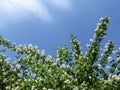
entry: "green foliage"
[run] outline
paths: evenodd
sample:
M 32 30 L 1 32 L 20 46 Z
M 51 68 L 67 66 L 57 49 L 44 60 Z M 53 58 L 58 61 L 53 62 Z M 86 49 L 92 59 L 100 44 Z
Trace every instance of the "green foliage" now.
M 86 46 L 88 47 L 88 51 L 84 54 L 80 45 L 79 41 L 78 41 L 76 36 L 71 35 L 70 38 L 71 45 L 70 46 L 70 51 L 66 46 L 57 48 L 57 55 L 53 56 L 49 55 L 45 55 L 45 50 L 39 50 L 37 46 L 33 46 L 32 44 L 26 45 L 22 45 L 16 46 L 18 45 L 12 43 L 8 40 L 0 36 L 0 47 L 1 45 L 0 52 L 0 90 L 118 90 L 120 87 L 120 74 L 117 73 L 120 71 L 120 49 L 116 50 L 115 50 L 114 46 L 115 46 L 113 42 L 109 41 L 105 44 L 105 48 L 103 50 L 101 47 L 101 43 L 104 38 L 105 34 L 106 36 L 107 25 L 109 22 L 109 18 L 107 17 L 103 17 L 105 18 L 101 18 L 95 30 L 95 34 L 93 38 L 94 39 L 90 39 L 90 44 Z M 10 63 L 10 62 L 13 58 L 11 59 L 7 56 L 5 54 L 8 49 L 13 52 L 15 52 L 18 54 L 15 57 L 14 63 Z

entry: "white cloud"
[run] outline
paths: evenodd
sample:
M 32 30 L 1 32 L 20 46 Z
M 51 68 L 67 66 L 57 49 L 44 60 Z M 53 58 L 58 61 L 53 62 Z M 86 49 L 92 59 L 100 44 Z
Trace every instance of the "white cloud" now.
M 69 10 L 71 7 L 71 0 L 49 0 L 49 2 L 52 2 L 50 3 L 57 7 L 62 9 Z
M 20 16 L 24 16 L 31 15 L 38 19 L 40 19 L 44 21 L 49 21 L 51 18 L 50 14 L 47 9 L 44 5 L 43 3 L 42 3 L 37 0 L 1 0 L 0 2 L 0 6 L 2 13 L 5 13 L 9 15 L 7 16 L 13 16 L 14 18 Z
M 51 21 L 52 19 L 50 11 L 49 13 L 49 8 L 47 8 L 46 3 L 45 5 L 44 1 L 38 0 L 0 0 L 0 22 L 1 20 L 0 25 L 1 23 L 0 27 L 3 23 L 7 24 L 9 21 L 13 20 L 12 21 L 16 20 L 14 21 L 18 21 L 20 20 L 28 17 L 33 18 L 35 18 L 37 20 L 41 20 L 47 22 Z M 70 0 L 48 0 L 47 2 L 53 6 L 53 8 L 56 7 L 62 9 L 67 10 L 71 8 L 71 5 Z

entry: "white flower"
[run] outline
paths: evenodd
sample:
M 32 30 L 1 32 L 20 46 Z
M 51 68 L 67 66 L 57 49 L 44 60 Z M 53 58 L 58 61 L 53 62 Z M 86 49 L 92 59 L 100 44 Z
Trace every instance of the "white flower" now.
M 30 43 L 28 46 L 28 49 L 32 49 L 33 47 L 32 43 L 31 45 Z
M 16 85 L 18 85 L 20 83 L 16 81 L 15 84 Z
M 86 44 L 87 47 L 90 47 L 90 44 Z
M 6 75 L 8 73 L 4 72 L 3 71 L 3 75 Z
M 17 73 L 17 76 L 19 77 L 23 76 L 19 73 Z
M 52 62 L 52 56 L 50 55 L 49 54 L 46 58 L 47 63 L 48 62 Z
M 69 84 L 71 83 L 71 81 L 67 79 L 67 80 L 64 81 L 64 83 Z
M 37 77 L 38 82 L 39 81 L 42 81 L 42 78 L 41 77 Z
M 50 90 L 55 90 L 53 89 L 47 89 Z
M 116 54 L 116 52 L 114 51 L 111 52 L 114 54 Z
M 100 64 L 98 64 L 98 69 L 102 69 L 102 65 Z
M 57 64 L 58 63 L 53 63 L 52 66 L 56 66 Z
M 103 29 L 100 29 L 100 31 L 103 31 Z
M 17 63 L 16 67 L 19 71 L 21 68 L 22 67 L 18 64 Z
M 5 77 L 3 80 L 4 83 L 8 81 L 7 80 Z
M 78 82 L 78 79 L 77 78 L 72 80 L 75 82 Z
M 12 78 L 12 81 L 14 81 L 14 78 Z
M 48 72 L 51 73 L 51 69 L 49 69 Z
M 22 83 L 20 83 L 21 86 L 25 86 L 24 85 L 23 81 Z
M 15 72 L 17 72 L 17 70 L 15 69 L 12 70 Z
M 93 42 L 93 39 L 90 39 L 90 42 Z
M 63 71 L 64 75 L 67 75 L 67 72 Z
M 5 61 L 7 65 L 10 63 L 10 59 L 9 58 L 7 59 L 6 57 Z
M 15 84 L 12 84 L 12 88 L 15 88 Z
M 110 62 L 114 59 L 113 58 L 109 56 L 108 59 L 109 63 Z
M 19 51 L 21 50 L 18 46 L 16 50 L 17 52 L 21 52 Z
M 0 59 L 0 63 L 4 60 Z
M 102 17 L 98 20 L 101 21 L 105 19 Z
M 89 76 L 89 80 L 90 79 L 93 77 Z
M 39 54 L 40 54 L 40 50 L 35 51 Z
M 18 46 L 21 48 L 24 46 L 21 44 Z
M 32 53 L 30 52 L 32 51 L 27 51 L 28 54 Z
M 24 79 L 25 83 L 27 80 L 28 79 Z
M 27 51 L 27 47 L 24 47 L 23 50 L 26 51 Z
M 32 86 L 31 90 L 34 90 L 35 88 L 35 86 Z
M 105 47 L 106 51 L 109 47 L 109 43 L 106 43 Z
M 60 58 L 57 58 L 56 61 L 57 63 L 60 62 Z
M 112 75 L 112 79 L 115 80 L 120 80 L 120 77 L 117 75 Z
M 63 73 L 60 77 L 60 80 L 63 80 L 65 76 Z
M 7 85 L 6 90 L 10 90 L 10 88 L 12 87 L 8 86 Z
M 19 86 L 18 86 L 14 88 L 16 89 L 14 90 L 19 90 Z
M 45 56 L 45 50 L 41 50 L 41 56 Z
M 17 61 L 12 62 L 15 64 L 17 64 Z
M 38 46 L 35 45 L 34 48 L 36 51 L 38 48 Z
M 71 66 L 70 65 L 66 65 L 68 66 L 66 67 L 71 69 Z
M 104 83 L 106 84 L 110 84 L 111 85 L 112 84 L 112 80 L 108 79 L 110 80 L 105 80 Z
M 65 64 L 63 64 L 59 67 L 61 68 L 65 68 L 66 67 Z
M 78 90 L 80 89 L 76 86 L 72 89 L 74 90 Z
M 43 87 L 43 90 L 47 90 L 47 88 Z
M 20 79 L 16 80 L 19 82 L 22 80 Z
M 120 57 L 119 58 L 118 56 L 117 61 L 120 62 Z

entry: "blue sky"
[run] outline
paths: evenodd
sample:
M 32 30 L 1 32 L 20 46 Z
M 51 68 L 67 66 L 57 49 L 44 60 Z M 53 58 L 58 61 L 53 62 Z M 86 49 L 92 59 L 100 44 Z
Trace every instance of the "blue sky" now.
M 112 19 L 109 25 L 107 33 L 108 33 L 107 37 L 106 37 L 104 42 L 108 41 L 106 40 L 111 40 L 115 42 L 117 47 L 120 46 L 120 39 L 119 41 L 120 35 L 119 36 L 120 30 L 120 4 L 119 6 L 120 0 L 0 0 L 0 34 L 2 35 L 13 42 L 15 42 L 18 44 L 22 44 L 27 43 L 25 44 L 31 43 L 34 45 L 38 45 L 40 50 L 45 49 L 48 55 L 49 54 L 55 54 L 56 52 L 56 47 L 58 46 L 62 46 L 65 44 L 69 46 L 69 38 L 70 34 L 72 34 L 76 35 L 81 43 L 81 45 L 84 51 L 86 47 L 86 43 L 89 43 L 89 39 L 93 36 L 96 25 L 99 20 L 100 17 L 108 16 Z

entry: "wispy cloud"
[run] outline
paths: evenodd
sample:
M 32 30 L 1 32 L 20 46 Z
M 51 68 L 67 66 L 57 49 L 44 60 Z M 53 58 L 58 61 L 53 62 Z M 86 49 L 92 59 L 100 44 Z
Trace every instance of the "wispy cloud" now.
M 35 16 L 36 18 L 40 18 L 42 20 L 47 21 L 51 19 L 49 18 L 51 18 L 49 13 L 47 9 L 44 4 L 40 2 L 37 0 L 1 0 L 0 3 L 0 7 L 3 13 L 7 13 L 9 16 L 13 16 L 16 17 L 16 15 L 22 16 L 31 15 Z
M 21 20 L 19 19 L 29 17 L 34 18 L 38 20 L 41 20 L 47 22 L 52 20 L 51 14 L 52 14 L 49 9 L 44 2 L 45 1 L 37 0 L 0 0 L 0 14 L 1 12 L 0 18 L 1 22 L 0 24 L 3 22 L 1 21 L 6 22 L 10 20 Z M 66 10 L 70 9 L 71 6 L 70 1 L 71 0 L 50 0 L 46 1 L 51 3 L 48 4 L 51 4 L 54 9 L 55 7 L 58 8 Z M 3 19 L 4 18 L 6 19 Z
M 52 2 L 50 3 L 57 7 L 62 9 L 69 10 L 71 7 L 71 0 L 49 0 L 49 2 Z

